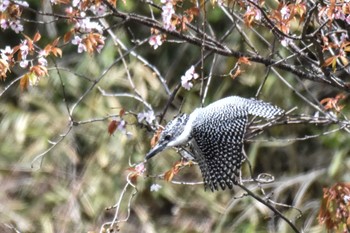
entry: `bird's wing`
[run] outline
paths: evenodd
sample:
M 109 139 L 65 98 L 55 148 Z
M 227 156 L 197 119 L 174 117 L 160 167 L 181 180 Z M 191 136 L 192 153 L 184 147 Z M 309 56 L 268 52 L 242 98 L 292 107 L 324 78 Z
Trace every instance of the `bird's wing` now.
M 194 121 L 192 132 L 192 148 L 197 161 L 199 164 L 203 177 L 206 189 L 208 187 L 213 191 L 218 190 L 219 186 L 224 190 L 226 186 L 231 189 L 238 181 L 240 168 L 244 158 L 242 153 L 243 145 L 243 139 L 245 132 L 248 119 L 247 118 L 248 113 L 242 108 L 238 108 L 232 109 L 224 107 L 219 107 L 208 111 L 206 107 L 201 110 L 202 112 L 198 114 L 198 120 Z
M 260 117 L 267 118 L 272 118 L 276 116 L 284 114 L 284 110 L 276 106 L 269 103 L 265 102 L 264 101 L 251 98 L 249 99 L 237 96 L 230 96 L 217 101 L 211 104 L 206 107 L 207 109 L 220 107 L 237 108 L 244 108 L 248 113 L 248 114 Z

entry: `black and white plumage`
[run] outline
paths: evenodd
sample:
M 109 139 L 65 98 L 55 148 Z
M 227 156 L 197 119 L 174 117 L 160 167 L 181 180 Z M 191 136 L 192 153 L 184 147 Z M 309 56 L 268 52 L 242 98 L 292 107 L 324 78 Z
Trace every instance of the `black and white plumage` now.
M 183 146 L 189 143 L 194 156 L 193 160 L 198 162 L 204 180 L 205 188 L 209 187 L 212 190 L 218 190 L 220 186 L 223 190 L 227 187 L 232 189 L 233 185 L 237 184 L 241 165 L 244 159 L 243 150 L 243 141 L 248 121 L 248 115 L 252 115 L 269 119 L 282 114 L 284 111 L 280 108 L 260 100 L 252 99 L 248 99 L 236 96 L 232 96 L 217 101 L 205 107 L 195 109 L 190 115 L 182 114 L 168 123 L 162 132 L 156 146 L 145 156 L 147 160 L 159 152 L 168 147 Z

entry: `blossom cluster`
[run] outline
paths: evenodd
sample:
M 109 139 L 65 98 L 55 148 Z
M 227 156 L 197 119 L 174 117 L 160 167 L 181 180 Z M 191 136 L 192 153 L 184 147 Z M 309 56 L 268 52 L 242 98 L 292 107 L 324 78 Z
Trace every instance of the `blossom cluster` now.
M 150 41 L 148 41 L 151 46 L 155 49 L 156 49 L 160 46 L 161 46 L 163 42 L 162 40 L 162 36 L 159 34 L 154 34 L 156 35 L 152 35 L 149 40 Z
M 155 120 L 155 116 L 153 111 L 152 110 L 148 110 L 150 111 L 139 113 L 137 116 L 139 124 L 140 123 L 144 120 L 149 124 L 153 124 L 151 123 Z
M 173 1 L 171 0 L 161 0 L 161 3 L 165 5 L 162 6 L 162 18 L 163 24 L 165 29 L 172 31 L 176 29 L 175 26 L 172 21 L 172 17 L 175 12 L 173 5 Z
M 199 76 L 196 72 L 195 74 L 195 69 L 193 65 L 184 73 L 186 74 L 181 77 L 181 83 L 182 87 L 186 89 L 186 90 L 190 90 L 193 86 L 193 80 L 196 80 Z
M 103 29 L 102 25 L 97 22 L 91 20 L 91 17 L 87 16 L 86 11 L 87 10 L 91 11 L 93 15 L 99 16 L 104 15 L 107 11 L 107 7 L 102 3 L 97 6 L 92 3 L 86 10 L 83 6 L 82 1 L 78 0 L 73 1 L 71 6 L 66 9 L 66 14 L 71 17 L 74 24 L 73 30 L 69 33 L 75 35 L 71 41 L 72 44 L 78 46 L 78 53 L 87 52 L 91 53 L 95 51 L 100 52 L 104 46 L 105 42 L 105 37 L 101 35 L 103 34 Z
M 20 20 L 19 19 L 22 13 L 22 11 L 21 7 L 27 7 L 30 5 L 25 1 L 18 1 L 2 0 L 0 3 L 0 28 L 4 30 L 9 29 L 13 30 L 14 32 L 19 33 L 23 31 L 24 29 L 22 24 Z

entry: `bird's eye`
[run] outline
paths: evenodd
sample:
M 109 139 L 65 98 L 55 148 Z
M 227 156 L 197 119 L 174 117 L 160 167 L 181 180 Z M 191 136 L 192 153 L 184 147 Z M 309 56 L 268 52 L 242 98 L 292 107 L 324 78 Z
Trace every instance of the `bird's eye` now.
M 165 141 L 166 140 L 170 140 L 171 139 L 171 135 L 169 134 L 168 134 L 164 136 Z

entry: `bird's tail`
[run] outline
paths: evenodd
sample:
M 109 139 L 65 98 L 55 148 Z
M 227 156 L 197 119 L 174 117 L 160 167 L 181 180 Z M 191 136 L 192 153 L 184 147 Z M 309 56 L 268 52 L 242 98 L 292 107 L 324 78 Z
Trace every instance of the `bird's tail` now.
M 253 99 L 245 99 L 246 108 L 249 114 L 260 117 L 267 118 L 273 118 L 273 117 L 282 115 L 284 112 L 284 110 L 276 106 L 269 103 L 265 102 L 261 100 Z

